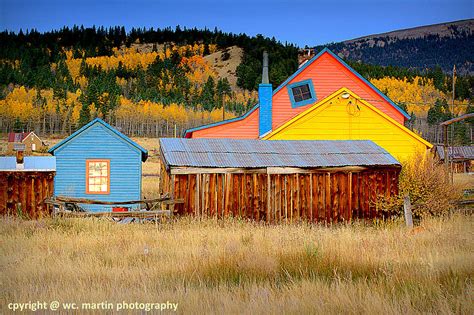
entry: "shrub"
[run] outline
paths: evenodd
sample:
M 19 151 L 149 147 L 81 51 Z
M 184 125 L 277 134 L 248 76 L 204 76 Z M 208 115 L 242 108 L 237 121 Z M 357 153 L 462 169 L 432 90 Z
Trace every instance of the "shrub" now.
M 225 49 L 221 55 L 221 59 L 222 61 L 226 61 L 230 59 L 230 53 L 228 49 L 226 49 L 226 51 Z
M 48 153 L 49 147 L 47 146 L 41 146 L 43 147 L 39 148 L 40 149 L 36 151 L 39 153 Z
M 457 185 L 446 182 L 447 175 L 443 165 L 429 154 L 425 155 L 420 155 L 408 161 L 402 162 L 402 168 L 399 181 L 399 195 L 388 200 L 379 200 L 377 206 L 389 216 L 403 216 L 403 203 L 404 197 L 407 193 L 410 197 L 412 207 L 413 217 L 418 220 L 431 216 L 441 216 L 449 213 L 455 208 L 455 201 L 461 197 L 461 190 Z

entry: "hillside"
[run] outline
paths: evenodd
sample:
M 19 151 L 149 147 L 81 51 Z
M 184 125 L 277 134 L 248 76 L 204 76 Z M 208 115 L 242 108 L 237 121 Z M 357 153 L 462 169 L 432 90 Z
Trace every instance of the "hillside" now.
M 43 33 L 31 30 L 25 33 L 0 32 L 0 132 L 32 130 L 41 135 L 62 135 L 69 134 L 95 117 L 102 117 L 131 136 L 147 136 L 151 137 L 180 135 L 185 129 L 243 114 L 257 102 L 257 86 L 261 80 L 261 60 L 264 49 L 270 54 L 270 80 L 274 88 L 298 69 L 298 48 L 261 35 L 251 37 L 244 34 L 235 35 L 217 30 L 179 29 L 132 29 L 127 33 L 123 27 L 103 28 L 66 27 L 61 29 Z M 389 65 L 385 68 L 382 61 L 372 64 L 355 61 L 348 62 L 356 71 L 369 80 L 394 101 L 413 115 L 408 127 L 418 129 L 429 141 L 439 139 L 440 131 L 437 127 L 440 120 L 453 116 L 447 105 L 452 103 L 452 77 L 443 72 L 440 67 L 424 70 Z M 455 83 L 456 95 L 454 114 L 472 111 L 474 76 L 458 76 Z M 377 56 L 377 49 L 384 49 L 406 40 L 425 40 L 426 36 L 415 38 L 419 34 L 429 34 L 426 27 L 399 33 L 399 38 L 390 33 L 393 38 L 381 47 L 367 44 L 360 51 L 369 51 L 372 57 Z M 463 23 L 468 26 L 438 26 L 439 38 L 456 40 L 467 34 L 466 27 L 471 28 L 472 23 Z M 459 131 L 460 143 L 469 142 L 469 129 Z M 355 40 L 351 45 L 372 40 L 373 36 Z M 406 54 L 407 61 L 416 62 L 417 58 Z M 439 59 L 451 58 L 439 52 Z M 462 51 L 472 43 L 468 43 L 457 50 Z M 451 31 L 457 27 L 459 36 Z
M 327 46 L 344 59 L 377 65 L 388 66 L 398 66 L 422 70 L 439 66 L 443 71 L 450 73 L 455 63 L 458 74 L 474 74 L 474 68 L 474 19 L 465 20 L 418 27 L 393 31 L 385 33 L 371 35 L 345 41 L 314 47 L 317 51 Z
M 222 50 L 217 51 L 206 56 L 203 57 L 210 65 L 219 78 L 227 79 L 233 91 L 235 91 L 239 89 L 237 85 L 237 67 L 242 63 L 243 49 L 236 46 L 232 46 L 226 48 Z
M 400 40 L 403 39 L 412 39 L 421 38 L 432 35 L 438 35 L 441 37 L 448 37 L 453 38 L 457 36 L 462 32 L 472 33 L 474 30 L 474 19 L 468 19 L 470 20 L 465 20 L 443 23 L 422 26 L 405 29 L 397 30 L 389 32 L 372 35 L 365 36 L 350 40 L 344 41 L 344 43 L 349 43 L 361 41 L 366 40 L 370 40 L 375 37 L 387 37 Z

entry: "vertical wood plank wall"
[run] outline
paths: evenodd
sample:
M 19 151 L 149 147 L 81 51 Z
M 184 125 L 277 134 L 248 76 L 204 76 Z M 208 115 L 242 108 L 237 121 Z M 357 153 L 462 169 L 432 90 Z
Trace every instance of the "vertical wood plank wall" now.
M 175 212 L 180 215 L 191 215 L 216 217 L 220 218 L 228 215 L 270 222 L 295 222 L 303 220 L 313 222 L 334 222 L 347 221 L 358 218 L 374 218 L 379 214 L 376 208 L 376 201 L 378 196 L 390 197 L 398 194 L 398 184 L 399 168 L 377 168 L 356 172 L 315 172 L 288 174 L 247 173 L 220 173 L 176 174 L 170 175 L 167 171 L 162 171 L 162 193 L 169 193 L 175 198 L 183 198 L 185 203 L 175 205 Z
M 49 198 L 53 195 L 54 189 L 54 172 L 0 172 L 0 187 L 3 187 L 0 191 L 0 215 L 17 215 L 17 209 L 20 207 L 22 214 L 31 218 L 36 218 L 50 214 L 45 204 L 43 203 L 44 199 Z

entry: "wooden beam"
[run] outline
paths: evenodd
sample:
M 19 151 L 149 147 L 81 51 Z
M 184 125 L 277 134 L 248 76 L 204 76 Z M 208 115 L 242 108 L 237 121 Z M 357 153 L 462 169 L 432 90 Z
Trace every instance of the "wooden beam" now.
M 321 168 L 310 168 L 306 169 L 306 168 L 282 167 L 267 167 L 267 174 L 295 174 L 308 173 L 306 174 L 315 173 L 323 173 L 346 172 L 360 172 L 368 169 L 367 167 L 355 166 L 347 166 L 343 167 Z
M 63 196 L 57 196 L 56 199 L 57 201 L 74 203 L 87 204 L 110 205 L 122 205 L 141 204 L 161 202 L 164 203 L 184 203 L 184 199 L 177 199 L 173 200 L 170 196 L 165 196 L 161 198 L 153 199 L 140 200 L 124 201 L 104 201 L 96 200 L 81 198 L 75 198 Z
M 146 218 L 152 218 L 158 216 L 164 215 L 168 216 L 172 215 L 170 210 L 145 211 L 140 211 L 118 212 L 73 212 L 69 211 L 59 210 L 55 214 L 71 217 L 118 217 L 125 218 L 123 217 Z
M 177 174 L 175 175 L 182 174 L 206 174 L 229 173 L 240 173 L 249 174 L 262 173 L 266 173 L 266 168 L 248 168 L 250 169 L 242 168 L 209 168 L 187 167 L 172 167 L 170 172 L 172 175 Z
M 445 121 L 440 124 L 442 126 L 447 126 L 453 123 L 457 122 L 470 118 L 474 118 L 474 113 L 469 113 L 471 114 L 466 114 L 449 120 Z

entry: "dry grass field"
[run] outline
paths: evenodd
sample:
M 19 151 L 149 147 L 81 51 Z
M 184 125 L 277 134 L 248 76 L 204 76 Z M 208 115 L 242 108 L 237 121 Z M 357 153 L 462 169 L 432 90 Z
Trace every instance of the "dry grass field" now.
M 8 312 L 7 305 L 14 302 L 43 301 L 55 301 L 73 303 L 127 302 L 152 303 L 171 301 L 178 304 L 177 311 L 181 313 L 259 314 L 276 313 L 303 314 L 315 313 L 388 314 L 440 313 L 474 314 L 474 220 L 472 216 L 455 215 L 449 218 L 424 220 L 415 230 L 408 231 L 400 221 L 371 225 L 340 225 L 331 227 L 302 225 L 287 225 L 271 226 L 239 221 L 194 220 L 187 218 L 165 224 L 118 224 L 102 219 L 48 219 L 37 221 L 25 221 L 9 218 L 0 219 L 0 274 L 2 314 Z

